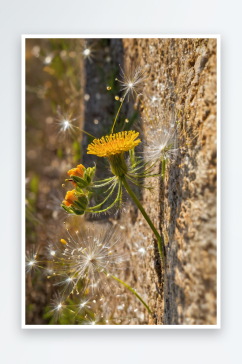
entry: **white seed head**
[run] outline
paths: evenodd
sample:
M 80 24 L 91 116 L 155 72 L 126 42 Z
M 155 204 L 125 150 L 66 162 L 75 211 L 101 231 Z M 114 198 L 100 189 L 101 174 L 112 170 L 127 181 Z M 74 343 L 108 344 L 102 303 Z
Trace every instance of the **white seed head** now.
M 93 292 L 97 290 L 109 290 L 112 279 L 110 277 L 114 271 L 121 268 L 124 262 L 128 258 L 126 254 L 120 252 L 120 248 L 119 247 L 122 243 L 121 237 L 117 227 L 111 227 L 107 225 L 95 228 L 93 224 L 92 228 L 72 233 L 67 231 L 69 242 L 67 247 L 62 244 L 59 245 L 58 249 L 55 249 L 55 255 L 54 270 L 58 276 L 62 276 L 62 280 L 55 285 L 63 285 L 66 287 L 70 285 L 71 289 L 75 288 L 79 280 L 84 280 L 85 283 L 91 287 Z M 62 261 L 62 265 L 58 263 Z
M 70 137 L 75 131 L 75 127 L 73 123 L 73 122 L 77 120 L 79 118 L 72 118 L 72 113 L 66 113 L 62 114 L 60 108 L 57 109 L 57 114 L 58 116 L 56 120 L 56 124 L 58 125 L 59 129 L 59 135 L 63 137 L 63 138 L 68 137 Z
M 145 151 L 146 161 L 153 163 L 160 161 L 163 159 L 168 160 L 173 160 L 178 151 L 177 144 L 177 130 L 172 127 L 169 130 L 165 127 L 159 127 L 155 124 L 151 131 L 149 132 L 146 140 L 144 143 L 145 147 Z
M 120 65 L 121 70 L 120 77 L 121 75 L 121 80 L 117 79 L 120 83 L 121 87 L 121 91 L 125 91 L 124 92 L 125 97 L 130 91 L 133 96 L 141 95 L 144 86 L 144 82 L 148 76 L 147 73 L 147 67 L 137 66 L 133 71 L 131 70 L 125 73 L 121 67 Z

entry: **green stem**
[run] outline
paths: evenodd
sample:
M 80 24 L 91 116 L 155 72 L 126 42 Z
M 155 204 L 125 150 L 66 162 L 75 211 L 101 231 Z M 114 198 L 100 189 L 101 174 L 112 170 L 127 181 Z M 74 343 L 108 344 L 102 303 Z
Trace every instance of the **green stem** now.
M 117 281 L 122 284 L 132 292 L 142 303 L 147 309 L 148 310 L 151 315 L 152 313 L 152 312 L 149 307 L 142 299 L 137 293 L 134 289 L 133 289 L 127 284 L 116 277 L 110 274 L 109 274 L 111 277 Z
M 126 92 L 121 103 L 115 118 L 111 132 L 112 135 L 116 122 L 118 116 L 124 101 L 127 94 L 127 90 Z
M 162 259 L 164 262 L 164 257 L 162 247 L 162 239 L 161 237 L 154 226 L 149 217 L 142 206 L 140 202 L 136 196 L 133 192 L 128 183 L 124 175 L 121 178 L 123 184 L 126 190 L 137 206 L 141 212 L 152 230 L 155 235 L 157 239 L 159 252 Z
M 166 161 L 164 158 L 162 161 L 162 177 L 164 181 L 165 175 L 165 169 Z

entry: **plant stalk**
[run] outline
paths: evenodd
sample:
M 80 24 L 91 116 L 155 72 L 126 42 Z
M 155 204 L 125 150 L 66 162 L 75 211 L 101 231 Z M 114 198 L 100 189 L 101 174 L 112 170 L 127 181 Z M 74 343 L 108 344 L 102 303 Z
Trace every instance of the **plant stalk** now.
M 157 239 L 159 252 L 162 259 L 164 262 L 164 258 L 162 246 L 162 239 L 161 237 L 154 226 L 137 197 L 136 196 L 133 192 L 128 183 L 124 175 L 121 178 L 123 184 L 126 190 L 137 206 L 146 220 L 156 237 Z
M 152 314 L 152 312 L 149 307 L 142 299 L 137 293 L 134 289 L 133 289 L 127 284 L 111 274 L 109 274 L 111 277 L 117 281 L 122 284 L 132 292 L 142 303 L 147 309 L 150 314 Z
M 162 161 L 162 176 L 164 182 L 165 175 L 165 171 L 166 161 L 164 158 Z

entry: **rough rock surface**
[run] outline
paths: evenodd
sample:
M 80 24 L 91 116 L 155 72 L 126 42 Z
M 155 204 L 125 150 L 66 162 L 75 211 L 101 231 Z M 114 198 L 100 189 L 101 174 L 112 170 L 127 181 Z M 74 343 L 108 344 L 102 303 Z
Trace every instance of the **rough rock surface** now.
M 217 147 L 216 100 L 217 93 L 216 64 L 216 39 L 123 39 L 125 61 L 151 65 L 150 80 L 145 88 L 144 103 L 151 118 L 156 117 L 161 126 L 174 120 L 178 125 L 179 150 L 174 160 L 166 165 L 165 180 L 156 181 L 157 187 L 153 193 L 145 191 L 143 195 L 143 205 L 162 235 L 164 243 L 165 263 L 161 263 L 155 241 L 148 226 L 140 213 L 132 229 L 130 245 L 143 244 L 147 252 L 141 263 L 136 261 L 136 277 L 132 285 L 140 289 L 139 293 L 148 295 L 148 302 L 154 313 L 148 324 L 172 325 L 215 325 L 217 320 L 216 305 L 217 289 L 216 208 L 217 201 L 216 196 L 217 187 L 216 182 Z M 150 125 L 142 110 L 144 133 L 149 132 Z

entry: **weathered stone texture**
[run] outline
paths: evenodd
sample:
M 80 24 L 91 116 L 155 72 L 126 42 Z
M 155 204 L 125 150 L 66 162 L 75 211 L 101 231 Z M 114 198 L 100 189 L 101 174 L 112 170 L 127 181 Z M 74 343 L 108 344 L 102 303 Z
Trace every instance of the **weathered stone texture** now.
M 143 195 L 144 207 L 163 236 L 165 248 L 165 264 L 161 264 L 155 241 L 148 226 L 140 213 L 132 229 L 132 240 L 130 244 L 141 243 L 148 247 L 148 252 L 138 273 L 143 283 L 143 294 L 147 293 L 149 304 L 154 313 L 153 319 L 150 318 L 149 324 L 210 325 L 216 324 L 217 269 L 216 230 L 216 195 L 217 133 L 216 114 L 217 106 L 216 39 L 123 39 L 125 62 L 134 62 L 151 65 L 150 77 L 143 98 L 151 119 L 156 116 L 161 126 L 175 120 L 178 124 L 179 151 L 173 162 L 168 163 L 164 182 L 157 180 L 157 187 L 153 193 L 145 191 Z M 144 132 L 149 131 L 150 125 L 142 111 Z M 151 96 L 155 96 L 157 100 L 153 102 Z

